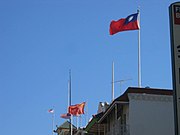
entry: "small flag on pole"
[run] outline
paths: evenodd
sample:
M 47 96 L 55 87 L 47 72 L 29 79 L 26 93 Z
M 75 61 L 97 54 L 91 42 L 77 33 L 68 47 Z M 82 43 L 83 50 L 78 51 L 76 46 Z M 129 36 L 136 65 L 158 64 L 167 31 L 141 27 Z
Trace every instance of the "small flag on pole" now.
M 54 113 L 54 109 L 49 109 L 48 112 L 50 113 Z
M 75 116 L 79 116 L 80 114 L 84 114 L 85 101 L 84 103 L 83 101 L 83 103 L 69 106 L 68 110 L 69 114 L 71 114 Z
M 134 13 L 136 14 L 132 14 L 125 18 L 122 18 L 117 21 L 111 21 L 110 26 L 110 30 L 109 28 L 110 35 L 112 35 L 122 31 L 135 30 L 136 30 L 140 29 L 138 19 L 138 13 Z
M 61 116 L 59 117 L 66 119 L 70 119 L 71 118 L 71 114 L 69 113 L 64 113 L 66 114 L 61 114 Z

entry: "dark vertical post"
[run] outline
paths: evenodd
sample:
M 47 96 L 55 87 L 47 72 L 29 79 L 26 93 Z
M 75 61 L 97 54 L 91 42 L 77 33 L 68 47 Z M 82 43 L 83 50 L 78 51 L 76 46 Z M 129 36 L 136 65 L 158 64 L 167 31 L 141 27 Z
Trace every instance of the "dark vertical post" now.
M 174 117 L 175 131 L 175 135 L 180 135 L 180 72 L 179 74 L 180 70 L 180 50 L 179 52 L 180 40 L 179 36 L 180 34 L 180 2 L 175 2 L 177 3 L 172 3 L 169 7 L 170 28 L 171 44 L 171 50 L 172 68 L 172 72 L 173 90 L 174 108 Z

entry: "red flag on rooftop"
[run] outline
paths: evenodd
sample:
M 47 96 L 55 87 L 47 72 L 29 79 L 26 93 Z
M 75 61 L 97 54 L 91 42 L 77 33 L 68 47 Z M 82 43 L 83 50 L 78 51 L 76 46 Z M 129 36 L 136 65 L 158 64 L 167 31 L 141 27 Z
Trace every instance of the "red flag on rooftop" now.
M 110 35 L 112 35 L 122 31 L 135 30 L 136 30 L 140 29 L 138 19 L 138 13 L 134 13 L 136 14 L 132 14 L 125 18 L 122 18 L 117 21 L 111 21 L 110 26 L 110 30 L 109 28 Z
M 84 113 L 85 102 L 83 102 L 83 103 L 69 106 L 68 111 L 69 113 L 75 116 L 77 116 L 81 114 L 85 114 Z

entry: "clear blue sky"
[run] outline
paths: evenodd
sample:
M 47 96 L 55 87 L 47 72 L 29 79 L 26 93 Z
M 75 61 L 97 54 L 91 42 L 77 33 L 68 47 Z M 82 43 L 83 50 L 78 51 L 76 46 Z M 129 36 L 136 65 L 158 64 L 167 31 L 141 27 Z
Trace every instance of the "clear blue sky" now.
M 111 77 L 112 61 L 115 61 L 115 80 L 128 79 L 133 79 L 122 84 L 121 89 L 119 84 L 115 84 L 115 97 L 117 97 L 125 91 L 130 86 L 137 87 L 137 43 L 138 31 L 132 31 L 122 32 L 112 36 L 109 35 L 109 25 L 111 21 L 126 17 L 131 14 L 136 13 L 138 5 L 140 6 L 141 18 L 141 40 L 142 86 L 145 87 L 172 89 L 171 62 L 169 24 L 169 17 L 168 8 L 171 3 L 176 2 L 173 0 L 122 0 L 26 0 L 1 0 L 0 3 L 0 96 L 0 135 L 51 135 L 51 115 L 46 111 L 54 106 L 55 110 L 55 125 L 61 125 L 65 120 L 60 118 L 60 114 L 65 113 L 67 107 L 69 68 L 72 72 L 72 105 L 86 101 L 88 110 L 88 118 L 97 113 L 98 103 L 101 101 L 111 102 Z M 83 117 L 83 123 L 85 123 L 84 116 Z

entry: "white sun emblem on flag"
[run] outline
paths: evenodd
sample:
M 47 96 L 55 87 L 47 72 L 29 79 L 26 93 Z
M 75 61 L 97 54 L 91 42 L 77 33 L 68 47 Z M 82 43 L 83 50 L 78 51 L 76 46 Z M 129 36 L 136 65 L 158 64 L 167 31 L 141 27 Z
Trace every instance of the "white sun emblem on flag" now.
M 128 22 L 132 21 L 133 17 L 132 15 L 130 18 L 129 16 Z

